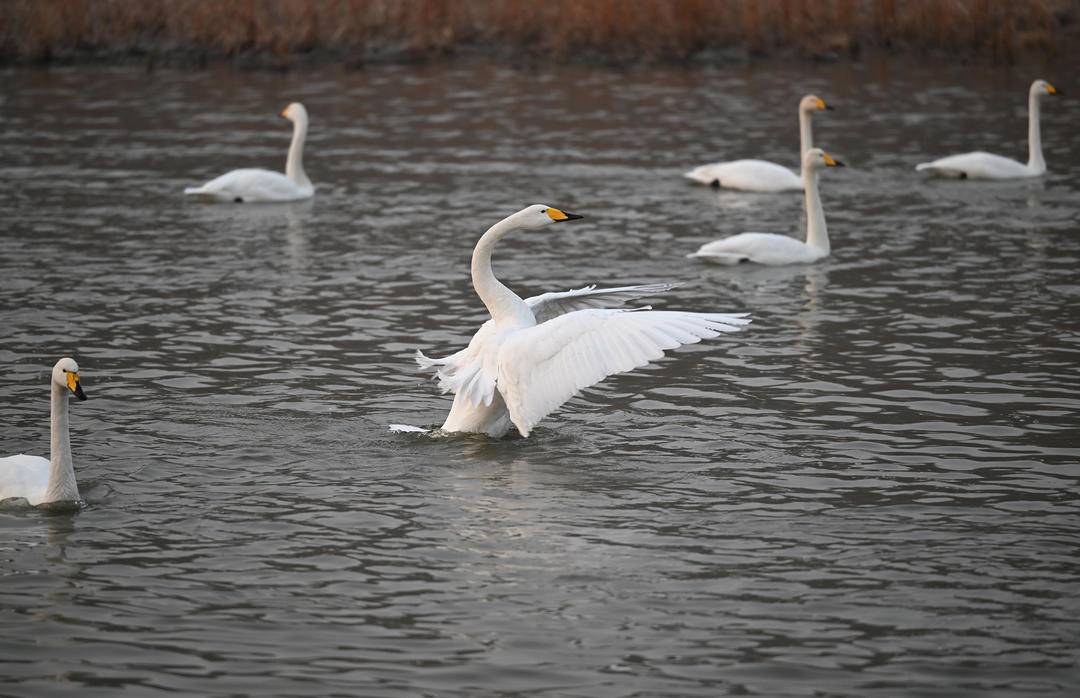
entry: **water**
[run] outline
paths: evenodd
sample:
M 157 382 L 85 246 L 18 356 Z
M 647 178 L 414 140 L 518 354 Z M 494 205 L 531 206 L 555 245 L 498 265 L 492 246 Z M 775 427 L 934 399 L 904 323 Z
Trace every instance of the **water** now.
M 516 70 L 481 66 L 266 73 L 94 69 L 6 70 L 0 95 L 0 392 L 0 453 L 48 452 L 47 369 L 63 354 L 78 358 L 89 401 L 72 405 L 72 441 L 85 507 L 76 513 L 0 507 L 0 694 L 488 696 L 894 696 L 1077 695 L 1078 596 L 1080 263 L 1080 101 L 1047 99 L 1042 123 L 1050 176 L 1012 184 L 925 183 L 911 169 L 926 158 L 978 148 L 1024 157 L 1027 72 L 1000 69 L 777 66 L 755 70 Z M 489 224 L 534 201 L 586 214 L 587 220 L 509 239 L 497 250 L 496 271 L 523 295 L 584 285 L 684 281 L 655 307 L 754 312 L 749 330 L 686 348 L 656 366 L 604 382 L 545 421 L 529 439 L 431 438 L 387 433 L 388 422 L 439 425 L 450 404 L 410 361 L 415 349 L 442 356 L 462 346 L 485 316 L 466 274 L 472 243 Z M 838 107 L 815 120 L 817 140 L 851 167 L 823 173 L 822 192 L 835 254 L 813 268 L 710 268 L 683 257 L 706 241 L 745 230 L 801 231 L 801 197 L 718 193 L 682 182 L 681 171 L 722 156 L 759 156 L 795 165 L 795 101 L 811 90 Z M 290 129 L 275 115 L 289 100 L 303 100 L 313 116 L 307 168 L 319 191 L 313 203 L 262 206 L 194 205 L 179 192 L 236 166 L 282 167 Z

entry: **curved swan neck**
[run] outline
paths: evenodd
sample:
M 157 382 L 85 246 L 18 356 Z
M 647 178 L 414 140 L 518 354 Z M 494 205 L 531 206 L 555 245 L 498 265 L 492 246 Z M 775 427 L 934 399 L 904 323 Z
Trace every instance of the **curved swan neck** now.
M 68 415 L 68 393 L 66 388 L 52 382 L 51 389 L 51 426 L 50 431 L 51 439 L 49 479 L 44 502 L 65 501 L 72 501 L 80 499 L 78 488 L 73 467 L 69 436 Z
M 804 198 L 807 223 L 807 244 L 820 250 L 826 255 L 830 253 L 830 246 L 824 214 L 819 194 L 816 171 L 804 164 L 802 175 L 805 192 Z
M 303 153 L 308 127 L 308 121 L 306 115 L 297 118 L 294 122 L 293 135 L 287 158 L 286 169 L 286 176 L 300 187 L 310 188 L 312 186 L 303 167 Z
M 799 159 L 801 164 L 805 152 L 813 147 L 812 125 L 811 112 L 800 108 L 799 113 L 800 147 Z
M 1039 96 L 1032 90 L 1029 94 L 1029 155 L 1028 168 L 1038 174 L 1045 173 L 1046 167 L 1041 145 Z
M 531 313 L 524 301 L 495 277 L 491 264 L 491 257 L 494 246 L 502 237 L 516 228 L 511 216 L 489 228 L 477 243 L 472 256 L 471 269 L 472 282 L 475 290 L 496 323 L 521 318 L 525 316 L 532 317 Z

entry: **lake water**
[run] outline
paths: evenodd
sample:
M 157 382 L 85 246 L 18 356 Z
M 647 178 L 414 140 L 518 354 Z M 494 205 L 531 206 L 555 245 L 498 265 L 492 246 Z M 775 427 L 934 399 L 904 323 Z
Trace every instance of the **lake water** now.
M 48 369 L 63 354 L 79 360 L 89 401 L 72 405 L 72 444 L 85 507 L 73 513 L 0 506 L 0 695 L 399 696 L 1078 696 L 1080 604 L 1080 99 L 1046 99 L 1042 122 L 1049 176 L 1025 183 L 925 182 L 911 168 L 929 158 L 978 148 L 1026 159 L 1026 90 L 1033 76 L 1063 81 L 1068 73 L 995 68 L 779 65 L 754 69 L 513 69 L 482 66 L 321 69 L 289 73 L 143 71 L 136 68 L 7 69 L 0 74 L 0 453 L 48 453 Z M 606 381 L 551 416 L 527 440 L 391 435 L 387 423 L 439 425 L 450 403 L 411 361 L 415 349 L 442 356 L 463 346 L 486 314 L 469 286 L 468 259 L 478 235 L 502 217 L 538 201 L 586 215 L 586 220 L 508 239 L 496 252 L 496 272 L 521 295 L 599 284 L 681 281 L 683 286 L 651 301 L 656 308 L 753 312 L 748 330 L 681 349 L 657 365 Z M 709 267 L 684 257 L 704 242 L 748 229 L 802 234 L 802 196 L 720 193 L 683 182 L 684 169 L 725 157 L 757 156 L 796 165 L 796 99 L 809 91 L 837 106 L 815 119 L 817 142 L 850 166 L 822 174 L 821 190 L 835 253 L 812 268 Z M 179 192 L 238 166 L 282 168 L 291 130 L 276 114 L 291 100 L 305 102 L 313 119 L 305 162 L 318 193 L 311 203 L 254 206 L 192 204 Z

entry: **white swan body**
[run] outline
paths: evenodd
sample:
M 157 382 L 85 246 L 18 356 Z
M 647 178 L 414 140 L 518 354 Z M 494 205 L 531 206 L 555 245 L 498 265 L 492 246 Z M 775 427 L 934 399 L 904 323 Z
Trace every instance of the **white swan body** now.
M 314 189 L 303 168 L 303 152 L 308 129 L 308 114 L 301 103 L 291 103 L 280 114 L 293 122 L 293 135 L 287 158 L 285 173 L 251 168 L 231 171 L 212 180 L 201 186 L 185 189 L 184 194 L 214 201 L 244 203 L 296 201 L 313 197 Z
M 733 161 L 716 163 L 700 166 L 688 172 L 684 176 L 696 182 L 717 187 L 756 192 L 774 192 L 803 190 L 803 177 L 788 168 L 768 161 L 757 159 L 744 159 Z M 813 111 L 833 109 L 821 99 L 813 95 L 806 95 L 799 102 L 800 149 L 800 163 L 803 154 L 813 146 L 811 115 Z
M 814 262 L 830 254 L 830 246 L 824 214 L 818 190 L 817 170 L 826 167 L 843 167 L 843 163 L 834 159 L 820 149 L 812 148 L 803 156 L 802 175 L 805 185 L 805 205 L 807 220 L 807 240 L 803 242 L 788 236 L 770 233 L 746 232 L 706 244 L 689 256 L 711 263 L 731 265 L 746 262 L 768 265 L 782 265 Z
M 802 186 L 800 175 L 785 167 L 768 161 L 757 159 L 744 159 L 734 161 L 717 163 L 700 166 L 686 173 L 686 177 L 698 182 L 722 188 L 758 192 L 776 192 L 800 190 Z
M 431 359 L 417 352 L 419 366 L 436 371 L 442 390 L 456 393 L 453 406 L 442 427 L 443 431 L 483 433 L 498 438 L 514 427 L 526 438 L 538 422 L 579 392 L 613 374 L 629 371 L 661 358 L 666 350 L 733 331 L 750 322 L 744 315 L 604 308 L 672 287 L 664 284 L 598 289 L 591 287 L 558 293 L 546 293 L 524 301 L 496 278 L 491 267 L 491 253 L 497 241 L 512 230 L 529 230 L 582 217 L 543 205 L 533 205 L 492 226 L 479 240 L 472 256 L 472 279 L 475 290 L 491 315 L 463 350 L 443 359 Z
M 80 497 L 73 467 L 68 428 L 68 394 L 72 393 L 80 400 L 87 399 L 80 383 L 79 367 L 72 358 L 62 358 L 54 366 L 51 376 L 51 448 L 50 459 L 21 454 L 0 458 L 0 501 L 15 498 L 23 498 L 32 506 L 62 501 L 79 501 Z
M 961 179 L 976 179 L 999 180 L 1035 177 L 1045 174 L 1046 166 L 1041 145 L 1040 118 L 1040 101 L 1043 96 L 1060 94 L 1054 86 L 1044 80 L 1035 80 L 1029 89 L 1029 159 L 1026 164 L 1002 156 L 980 151 L 950 156 L 916 166 L 916 171 L 924 171 L 934 176 Z

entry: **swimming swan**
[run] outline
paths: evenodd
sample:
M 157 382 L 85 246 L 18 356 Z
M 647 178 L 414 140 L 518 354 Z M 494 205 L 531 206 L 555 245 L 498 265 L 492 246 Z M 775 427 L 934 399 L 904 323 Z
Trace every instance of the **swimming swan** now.
M 242 169 L 231 171 L 201 186 L 185 189 L 185 194 L 215 201 L 243 203 L 256 202 L 284 202 L 312 198 L 314 189 L 303 168 L 303 151 L 308 129 L 308 114 L 301 103 L 291 103 L 280 114 L 294 123 L 293 134 L 287 158 L 285 174 L 263 169 Z
M 825 219 L 818 191 L 817 170 L 827 167 L 844 167 L 843 163 L 834 159 L 819 148 L 812 148 L 803 156 L 802 177 L 805 184 L 805 205 L 807 221 L 807 237 L 805 243 L 788 236 L 770 233 L 746 232 L 703 245 L 698 251 L 687 256 L 718 264 L 735 264 L 743 262 L 753 262 L 768 265 L 780 265 L 813 262 L 830 254 L 830 248 Z
M 801 177 L 786 167 L 767 161 L 756 159 L 745 159 L 700 166 L 688 172 L 684 176 L 700 183 L 720 187 L 747 191 L 764 192 L 795 191 L 803 189 L 803 181 Z M 823 100 L 813 95 L 806 95 L 799 101 L 800 157 L 813 146 L 812 127 L 811 120 L 812 112 L 820 110 L 833 110 Z
M 1046 166 L 1041 147 L 1040 122 L 1040 99 L 1046 95 L 1056 95 L 1060 93 L 1054 86 L 1044 80 L 1038 79 L 1033 82 L 1029 90 L 1029 159 L 1026 165 L 1012 159 L 989 153 L 980 151 L 945 157 L 928 163 L 922 163 L 916 166 L 916 171 L 925 171 L 935 176 L 941 177 L 965 179 L 989 179 L 994 180 L 1036 177 L 1045 174 Z
M 663 357 L 664 351 L 736 330 L 751 321 L 743 314 L 727 314 L 604 308 L 672 287 L 668 283 L 604 289 L 590 287 L 559 293 L 548 293 L 524 300 L 496 279 L 491 266 L 492 249 L 503 236 L 515 230 L 535 230 L 582 217 L 545 205 L 532 205 L 491 226 L 475 245 L 471 265 L 472 284 L 492 317 L 478 329 L 467 347 L 446 358 L 431 359 L 417 351 L 417 361 L 422 368 L 435 370 L 443 391 L 456 393 L 453 406 L 441 430 L 502 436 L 513 426 L 526 438 L 538 422 L 586 387 L 592 386 L 610 375 L 630 371 Z
M 72 393 L 80 400 L 87 399 L 80 383 L 79 367 L 72 358 L 62 358 L 53 367 L 51 377 L 51 450 L 50 459 L 22 454 L 0 458 L 0 501 L 12 498 L 25 498 L 31 506 L 61 501 L 79 501 L 80 497 L 73 468 L 68 425 L 68 392 Z

